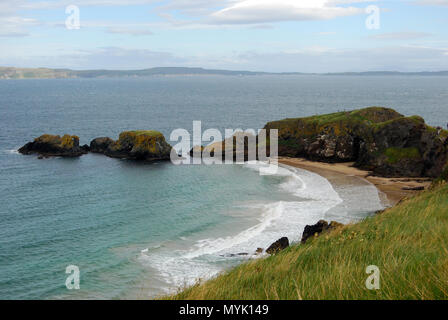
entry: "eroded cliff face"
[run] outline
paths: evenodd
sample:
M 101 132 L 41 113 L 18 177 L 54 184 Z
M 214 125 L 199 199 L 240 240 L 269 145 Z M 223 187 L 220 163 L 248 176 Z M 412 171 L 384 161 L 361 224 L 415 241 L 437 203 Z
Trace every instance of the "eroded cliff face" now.
M 88 152 L 89 148 L 86 146 L 79 147 L 79 139 L 77 136 L 65 134 L 64 136 L 45 134 L 26 144 L 18 150 L 20 153 L 28 155 L 31 154 L 38 154 L 44 157 L 60 156 L 65 157 L 78 157 Z
M 355 162 L 355 166 L 372 171 L 376 174 L 385 176 L 436 177 L 442 173 L 448 161 L 448 131 L 427 126 L 422 118 L 417 116 L 406 117 L 391 109 L 379 107 L 372 107 L 359 110 L 295 119 L 288 119 L 267 123 L 265 129 L 279 129 L 279 156 L 304 157 L 314 161 L 335 162 Z
M 105 154 L 106 156 L 118 158 L 149 161 L 162 160 L 169 160 L 172 148 L 166 141 L 164 136 L 160 132 L 154 131 L 129 131 L 120 133 L 118 141 L 105 137 L 93 139 L 90 146 L 92 152 Z

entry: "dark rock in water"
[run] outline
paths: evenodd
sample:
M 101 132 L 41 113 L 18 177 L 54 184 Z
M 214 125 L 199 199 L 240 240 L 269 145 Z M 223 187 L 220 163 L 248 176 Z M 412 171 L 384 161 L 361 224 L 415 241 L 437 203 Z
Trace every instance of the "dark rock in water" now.
M 112 138 L 105 137 L 101 137 L 95 139 L 90 142 L 90 152 L 95 153 L 105 153 L 110 145 L 114 143 L 114 140 L 110 139 Z
M 423 186 L 420 186 L 416 187 L 403 187 L 402 190 L 409 191 L 421 191 L 425 190 L 425 187 Z
M 263 248 L 257 248 L 257 250 L 255 252 L 256 255 L 262 254 L 263 252 Z
M 320 220 L 314 225 L 306 225 L 302 236 L 301 243 L 304 243 L 310 238 L 320 234 L 323 232 L 341 227 L 343 226 L 343 224 L 333 221 L 329 224 L 328 222 L 324 220 Z
M 19 153 L 27 155 L 32 154 L 37 154 L 43 157 L 51 157 L 55 156 L 68 157 L 78 157 L 88 153 L 84 148 L 79 146 L 79 139 L 77 136 L 65 135 L 62 137 L 58 135 L 53 135 L 45 134 L 26 144 L 18 150 Z
M 243 252 L 241 253 L 236 254 L 232 253 L 223 255 L 219 255 L 222 257 L 231 258 L 239 256 L 246 256 L 250 254 L 246 253 Z
M 170 160 L 171 152 L 174 151 L 170 145 L 166 141 L 164 137 L 160 132 L 154 131 L 129 131 L 120 133 L 119 140 L 115 141 L 109 138 L 98 138 L 93 140 L 90 145 L 91 152 L 102 153 L 109 157 L 125 159 L 149 161 L 166 160 Z
M 304 118 L 288 119 L 268 123 L 265 127 L 268 131 L 272 129 L 278 129 L 279 136 L 278 145 L 279 156 L 302 157 L 315 161 L 332 162 L 355 162 L 355 166 L 372 172 L 377 175 L 389 177 L 439 177 L 448 162 L 448 131 L 429 127 L 422 118 L 417 116 L 406 117 L 391 109 L 379 107 L 371 107 L 363 109 Z
M 86 144 L 82 146 L 81 145 L 81 149 L 85 151 L 87 154 L 90 150 L 90 149 L 89 145 Z
M 276 254 L 276 253 L 289 247 L 289 241 L 287 237 L 283 237 L 272 244 L 266 251 L 269 254 Z

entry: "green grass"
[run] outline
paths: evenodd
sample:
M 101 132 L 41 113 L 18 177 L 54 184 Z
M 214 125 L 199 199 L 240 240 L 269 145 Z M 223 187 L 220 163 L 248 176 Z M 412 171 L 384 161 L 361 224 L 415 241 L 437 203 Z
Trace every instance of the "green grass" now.
M 366 108 L 352 111 L 346 111 L 314 116 L 303 118 L 293 118 L 285 119 L 278 122 L 285 123 L 293 123 L 299 120 L 303 121 L 307 123 L 314 123 L 320 126 L 324 126 L 328 124 L 338 123 L 343 122 L 355 123 L 365 122 L 369 124 L 385 122 L 385 119 L 390 120 L 388 119 L 392 118 L 396 119 L 404 116 L 391 109 L 380 107 L 370 107 Z
M 154 130 L 137 130 L 133 131 L 130 131 L 130 133 L 134 133 L 136 136 L 140 136 L 144 135 L 146 136 L 153 137 L 163 135 L 159 132 Z
M 304 245 L 295 245 L 274 256 L 245 263 L 213 279 L 186 289 L 165 299 L 352 299 L 448 299 L 448 185 L 442 184 L 411 199 L 407 200 L 379 215 L 368 218 L 357 224 L 347 226 L 309 241 Z M 365 271 L 368 265 L 377 265 L 381 273 L 379 290 L 368 290 L 364 284 L 368 276 Z
M 415 148 L 390 148 L 386 149 L 384 153 L 386 155 L 388 163 L 394 164 L 398 163 L 400 160 L 407 159 L 417 159 L 421 158 L 420 152 L 419 152 L 418 148 L 413 147 Z

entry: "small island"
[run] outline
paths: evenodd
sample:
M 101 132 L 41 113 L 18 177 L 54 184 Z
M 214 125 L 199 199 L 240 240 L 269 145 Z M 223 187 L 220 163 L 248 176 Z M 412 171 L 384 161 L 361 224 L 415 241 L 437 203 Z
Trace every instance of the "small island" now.
M 38 154 L 40 158 L 45 157 L 78 157 L 88 153 L 90 147 L 86 146 L 79 147 L 79 137 L 77 136 L 65 134 L 64 136 L 45 134 L 26 144 L 17 151 L 20 153 L 26 155 L 34 154 Z
M 18 150 L 19 153 L 27 155 L 34 154 L 38 154 L 40 158 L 49 157 L 78 157 L 90 152 L 103 154 L 110 157 L 124 159 L 147 161 L 165 161 L 170 159 L 172 148 L 166 141 L 164 135 L 157 131 L 150 130 L 146 131 L 131 131 L 123 132 L 119 135 L 119 139 L 115 141 L 110 138 L 106 137 L 97 138 L 91 141 L 90 146 L 85 145 L 81 147 L 79 145 L 79 139 L 77 136 L 65 135 L 62 137 L 55 135 L 45 134 L 26 144 Z
M 147 161 L 157 161 L 170 160 L 170 155 L 173 148 L 166 141 L 162 133 L 153 130 L 128 131 L 123 132 L 119 135 L 119 139 L 115 141 L 107 137 L 96 138 L 90 142 L 90 152 L 103 154 L 110 157 L 116 158 Z

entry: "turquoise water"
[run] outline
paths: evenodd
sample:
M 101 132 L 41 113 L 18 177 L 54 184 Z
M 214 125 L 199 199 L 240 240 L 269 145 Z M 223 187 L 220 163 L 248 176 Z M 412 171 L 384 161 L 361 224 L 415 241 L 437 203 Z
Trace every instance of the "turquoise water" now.
M 135 79 L 53 80 L 1 80 L 0 87 L 0 299 L 105 298 L 149 298 L 194 282 L 198 278 L 207 278 L 250 257 L 257 247 L 265 248 L 279 237 L 285 235 L 297 241 L 305 225 L 324 218 L 347 222 L 365 217 L 382 206 L 376 190 L 370 185 L 356 179 L 342 184 L 332 184 L 315 174 L 290 168 L 282 168 L 276 176 L 260 176 L 256 167 L 244 165 L 202 166 L 175 166 L 170 163 L 144 164 L 90 154 L 77 159 L 53 159 L 39 160 L 35 157 L 18 155 L 15 150 L 29 140 L 44 133 L 77 134 L 85 144 L 97 136 L 117 137 L 120 131 L 132 129 L 153 129 L 162 131 L 166 137 L 176 128 L 192 129 L 192 120 L 202 120 L 204 128 L 260 128 L 269 120 L 317 114 L 372 105 L 390 106 L 405 114 L 420 114 L 432 125 L 444 125 L 448 116 L 447 83 L 444 78 L 420 77 L 217 77 L 212 76 Z M 81 289 L 69 291 L 65 287 L 65 268 L 71 264 L 79 266 L 81 273 Z

